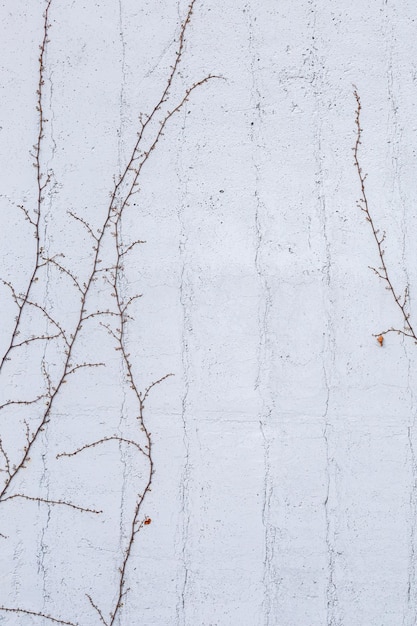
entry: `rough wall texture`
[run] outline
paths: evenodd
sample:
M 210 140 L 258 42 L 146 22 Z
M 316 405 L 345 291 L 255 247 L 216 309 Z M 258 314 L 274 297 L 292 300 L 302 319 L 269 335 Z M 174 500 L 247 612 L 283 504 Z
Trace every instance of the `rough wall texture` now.
M 404 324 L 402 314 L 384 283 L 367 268 L 381 265 L 369 222 L 356 205 L 362 194 L 352 151 L 356 138 L 354 85 L 362 101 L 360 159 L 375 227 L 386 233 L 384 257 L 398 294 L 411 287 L 407 311 L 416 316 L 417 154 L 417 4 L 411 1 L 273 0 L 197 0 L 187 21 L 187 2 L 173 0 L 41 1 L 6 0 L 2 8 L 0 160 L 1 274 L 1 368 L 0 625 L 63 624 L 86 626 L 414 626 L 417 622 L 417 434 L 416 423 L 417 347 L 411 338 L 389 332 L 381 348 L 373 334 Z

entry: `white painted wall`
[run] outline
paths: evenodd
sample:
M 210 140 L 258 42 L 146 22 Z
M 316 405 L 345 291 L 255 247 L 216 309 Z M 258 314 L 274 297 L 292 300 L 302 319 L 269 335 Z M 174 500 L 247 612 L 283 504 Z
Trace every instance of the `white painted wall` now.
M 141 390 L 168 372 L 175 375 L 153 389 L 145 408 L 153 443 L 154 481 L 141 512 L 153 520 L 136 537 L 126 574 L 128 593 L 114 623 L 118 626 L 415 626 L 417 622 L 417 435 L 416 424 L 417 346 L 399 335 L 387 335 L 382 349 L 372 334 L 403 323 L 391 295 L 367 267 L 380 262 L 370 228 L 356 205 L 361 190 L 351 151 L 355 141 L 355 84 L 363 101 L 361 163 L 366 172 L 369 203 L 377 226 L 386 232 L 386 259 L 399 292 L 410 284 L 410 312 L 416 317 L 417 155 L 417 5 L 410 0 L 344 1 L 197 0 L 172 98 L 175 103 L 187 87 L 209 74 L 222 75 L 199 88 L 171 122 L 140 176 L 140 190 L 125 215 L 122 231 L 125 240 L 144 239 L 125 263 L 122 285 L 125 296 L 143 294 L 133 307 L 126 340 Z M 68 459 L 55 456 L 106 436 L 139 437 L 124 368 L 111 337 L 97 323 L 84 331 L 76 348 L 79 361 L 105 362 L 106 366 L 74 373 L 56 399 L 49 423 L 34 444 L 30 460 L 8 493 L 69 502 L 104 511 L 98 515 L 16 498 L 0 504 L 0 585 L 0 605 L 46 615 L 82 626 L 100 626 L 100 619 L 85 597 L 90 593 L 107 621 L 117 594 L 120 567 L 136 497 L 143 487 L 146 465 L 131 447 L 109 442 Z M 149 113 L 162 94 L 174 56 L 187 2 L 132 0 L 93 2 L 51 0 L 43 98 L 46 119 L 41 166 L 52 173 L 42 210 L 41 232 L 48 255 L 66 254 L 62 261 L 83 282 L 91 266 L 91 243 L 85 231 L 66 212 L 71 209 L 97 229 L 104 221 L 114 177 L 122 173 L 136 137 L 139 112 Z M 0 159 L 1 276 L 23 292 L 33 265 L 35 239 L 18 206 L 36 207 L 36 173 L 29 155 L 37 135 L 36 95 L 44 3 L 7 0 L 2 7 Z M 42 359 L 52 377 L 59 374 L 64 354 L 53 342 L 38 341 L 14 351 L 1 373 L 1 401 L 34 399 L 43 384 Z M 73 283 L 49 265 L 34 288 L 34 297 L 68 329 L 73 327 L 78 305 Z M 33 429 L 39 422 L 38 406 L 11 405 L 0 411 L 0 436 L 13 464 L 25 444 L 25 418 Z M 0 287 L 2 356 L 7 348 L 16 312 L 8 287 Z M 0 610 L 0 625 L 48 626 L 50 618 Z M 47 332 L 51 325 L 32 307 L 23 321 L 20 337 Z M 91 310 L 108 309 L 109 289 L 99 281 L 90 301 Z M 113 257 L 106 247 L 102 263 Z

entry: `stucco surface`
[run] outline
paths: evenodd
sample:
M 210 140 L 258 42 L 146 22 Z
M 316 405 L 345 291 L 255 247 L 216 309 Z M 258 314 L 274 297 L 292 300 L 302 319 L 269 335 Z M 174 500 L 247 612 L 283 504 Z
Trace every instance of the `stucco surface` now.
M 417 347 L 412 339 L 390 332 L 381 348 L 374 335 L 404 322 L 391 294 L 369 268 L 381 263 L 370 226 L 357 205 L 361 192 L 352 149 L 356 140 L 354 87 L 362 101 L 360 158 L 375 226 L 385 233 L 385 259 L 399 294 L 409 285 L 410 320 L 416 315 L 417 271 L 417 4 L 411 1 L 271 0 L 197 0 L 185 33 L 183 54 L 166 105 L 157 113 L 146 150 L 166 113 L 179 103 L 188 87 L 213 74 L 170 119 L 139 175 L 139 185 L 124 212 L 119 234 L 125 246 L 141 239 L 122 263 L 118 285 L 125 302 L 134 296 L 124 338 L 136 382 L 142 393 L 153 381 L 172 374 L 149 392 L 143 414 L 152 443 L 153 480 L 141 506 L 139 521 L 150 520 L 135 536 L 127 564 L 123 599 L 114 618 L 115 626 L 411 626 L 417 625 L 417 436 L 416 423 Z M 46 626 L 54 621 L 89 626 L 111 624 L 135 505 L 146 484 L 149 459 L 122 440 L 106 441 L 73 457 L 56 456 L 110 436 L 144 442 L 126 367 L 104 315 L 91 318 L 76 338 L 73 365 L 104 364 L 75 370 L 60 388 L 47 421 L 5 496 L 28 495 L 0 501 L 0 606 L 0 625 Z M 96 234 L 106 218 L 111 192 L 127 164 L 140 127 L 139 114 L 150 114 L 164 92 L 179 43 L 188 3 L 174 0 L 111 0 L 96 2 L 51 0 L 41 93 L 44 122 L 39 171 L 50 178 L 43 194 L 39 232 L 45 258 L 58 260 L 82 286 L 90 275 L 94 252 L 89 232 L 68 211 L 82 218 Z M 32 226 L 19 204 L 34 218 L 37 202 L 37 168 L 32 164 L 38 138 L 39 47 L 44 37 L 44 2 L 2 2 L 0 80 L 0 276 L 20 294 L 25 293 L 36 253 Z M 38 338 L 12 351 L 0 374 L 0 438 L 12 468 L 42 418 L 43 399 L 33 404 L 13 404 L 33 400 L 60 376 L 66 352 L 61 340 L 39 338 L 58 332 L 45 310 L 70 337 L 81 313 L 75 280 L 47 261 L 30 293 L 40 307 L 26 306 L 18 338 Z M 103 268 L 88 295 L 88 313 L 112 311 L 113 239 L 108 236 L 99 255 Z M 17 309 L 8 284 L 0 284 L 0 356 L 9 346 Z M 50 501 L 64 501 L 102 513 L 81 511 Z M 6 455 L 1 456 L 1 478 L 7 480 Z M 87 598 L 88 593 L 102 613 L 103 620 Z

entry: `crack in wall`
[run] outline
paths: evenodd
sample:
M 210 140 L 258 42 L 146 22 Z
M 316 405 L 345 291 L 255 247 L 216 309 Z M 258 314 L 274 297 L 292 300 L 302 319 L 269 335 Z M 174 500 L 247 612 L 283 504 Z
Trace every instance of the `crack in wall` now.
M 118 9 L 120 42 L 121 48 L 121 83 L 119 101 L 119 117 L 118 144 L 118 175 L 121 176 L 124 168 L 124 116 L 125 100 L 126 78 L 126 42 L 124 36 L 124 27 L 123 4 L 122 0 L 119 0 Z M 131 473 L 130 450 L 119 441 L 119 453 L 122 466 L 122 478 L 120 496 L 119 523 L 118 533 L 119 537 L 118 548 L 118 554 L 123 554 L 125 550 L 126 537 L 125 524 L 126 513 L 125 513 L 128 502 L 128 484 Z M 118 436 L 123 437 L 125 433 L 124 426 L 128 418 L 129 413 L 128 396 L 125 382 L 128 378 L 127 368 L 124 359 L 119 359 L 119 377 L 122 394 L 119 419 L 117 427 Z M 120 295 L 122 300 L 125 300 L 126 283 L 126 279 L 121 267 L 118 273 L 118 284 L 120 288 Z M 123 247 L 123 224 L 121 220 L 119 224 L 120 243 Z
M 407 440 L 409 449 L 410 463 L 411 484 L 409 500 L 410 511 L 409 512 L 409 559 L 407 577 L 407 615 L 404 616 L 403 622 L 403 626 L 414 626 L 417 622 L 417 607 L 416 603 L 417 587 L 417 557 L 416 553 L 417 537 L 417 529 L 416 525 L 417 515 L 417 462 L 414 443 L 416 428 L 416 418 L 415 395 L 411 384 L 412 376 L 412 364 L 405 341 L 402 341 L 404 351 L 408 359 L 407 378 L 407 389 L 410 399 L 411 423 L 407 428 Z
M 37 558 L 38 564 L 38 574 L 40 574 L 42 581 L 42 608 L 44 611 L 49 597 L 47 580 L 48 576 L 48 567 L 46 562 L 49 550 L 47 538 L 51 519 L 51 505 L 45 503 L 46 511 L 46 520 L 41 526 L 41 533 Z M 42 464 L 42 472 L 40 480 L 40 489 L 43 498 L 50 499 L 50 474 L 48 466 L 48 451 L 50 447 L 49 438 L 49 432 L 46 428 L 41 437 L 41 443 L 43 450 L 41 454 Z M 45 292 L 43 301 L 43 305 L 46 310 L 51 310 L 53 306 L 51 298 L 51 266 L 47 264 L 46 269 Z M 52 197 L 50 196 L 49 206 L 44 215 L 44 228 L 43 239 L 48 258 L 50 249 L 50 240 L 48 236 L 47 229 L 48 218 L 52 210 Z M 48 359 L 47 355 L 49 346 L 47 342 L 43 349 L 42 363 L 48 375 L 50 374 L 48 364 Z M 45 330 L 45 335 L 50 335 L 50 322 L 46 319 Z
M 271 523 L 270 519 L 271 511 L 271 502 L 273 495 L 273 477 L 271 472 L 270 455 L 271 438 L 266 433 L 268 418 L 263 421 L 261 419 L 259 423 L 264 447 L 264 470 L 263 491 L 262 514 L 262 522 L 264 529 L 264 545 L 263 576 L 264 596 L 262 604 L 263 608 L 263 619 L 265 626 L 276 623 L 273 617 L 272 611 L 278 594 L 279 580 L 278 573 L 275 566 L 275 547 L 277 543 L 277 527 Z M 265 417 L 270 418 L 271 412 Z
M 250 63 L 249 70 L 251 81 L 250 110 L 253 114 L 249 136 L 253 147 L 251 160 L 254 173 L 254 242 L 255 246 L 254 265 L 258 281 L 258 330 L 259 340 L 257 350 L 257 370 L 254 388 L 258 393 L 260 399 L 259 424 L 263 453 L 264 469 L 262 491 L 262 509 L 261 516 L 264 536 L 263 543 L 263 569 L 262 582 L 263 586 L 262 617 L 265 626 L 274 623 L 273 608 L 277 601 L 279 586 L 279 580 L 275 564 L 275 553 L 277 534 L 277 529 L 271 520 L 271 503 L 273 495 L 274 484 L 271 466 L 271 446 L 273 438 L 269 432 L 274 403 L 269 385 L 269 372 L 273 357 L 273 349 L 270 339 L 270 319 L 272 303 L 271 288 L 268 277 L 268 273 L 262 259 L 264 244 L 264 230 L 263 221 L 267 210 L 261 199 L 260 192 L 262 177 L 257 158 L 258 150 L 265 151 L 266 145 L 262 141 L 261 132 L 263 117 L 261 105 L 262 96 L 257 77 L 259 54 L 256 48 L 255 33 L 256 12 L 250 3 L 246 3 L 246 7 Z
M 54 204 L 53 190 L 56 185 L 54 178 L 52 167 L 57 147 L 54 135 L 53 78 L 53 72 L 48 70 L 47 77 L 49 88 L 49 98 L 48 115 L 49 133 L 48 137 L 50 150 L 49 158 L 45 160 L 47 170 L 51 178 L 51 184 L 48 191 L 49 201 L 47 205 L 44 201 L 45 210 L 43 216 L 43 240 L 46 257 L 50 259 L 51 243 L 49 223 L 54 211 L 53 202 Z M 51 504 L 44 504 L 46 511 L 45 521 L 41 525 L 39 548 L 37 556 L 37 570 L 42 582 L 42 610 L 45 611 L 50 598 L 48 578 L 49 577 L 48 556 L 50 551 L 48 538 L 51 522 L 52 508 Z M 50 448 L 49 431 L 45 428 L 41 438 L 41 445 L 44 450 L 41 454 L 42 464 L 42 471 L 39 484 L 41 493 L 47 500 L 51 499 L 50 490 L 51 477 L 48 462 L 48 452 Z M 45 310 L 54 310 L 52 289 L 53 285 L 52 267 L 49 263 L 45 266 L 45 288 L 43 300 L 43 306 Z M 51 348 L 48 341 L 44 345 L 41 362 L 46 374 L 50 375 L 48 352 Z M 46 318 L 44 335 L 48 336 L 52 334 L 50 330 L 51 322 Z
M 410 506 L 410 523 L 409 538 L 410 550 L 408 570 L 407 595 L 407 600 L 408 610 L 406 615 L 403 620 L 403 625 L 414 626 L 417 622 L 417 608 L 415 602 L 416 576 L 416 528 L 415 521 L 417 514 L 417 462 L 413 440 L 413 435 L 414 425 L 407 427 L 408 442 L 411 458 L 411 464 L 412 484 L 409 502 Z
M 22 538 L 22 533 L 20 529 L 16 527 L 16 531 L 15 546 L 13 552 L 13 557 L 12 561 L 13 565 L 12 580 L 12 588 L 13 592 L 12 596 L 13 600 L 16 604 L 19 604 L 21 596 L 20 596 L 22 588 L 22 578 L 20 570 L 22 563 L 22 559 L 24 551 L 24 542 Z
M 391 192 L 391 204 L 399 203 L 401 210 L 400 222 L 401 236 L 401 264 L 406 286 L 410 286 L 410 278 L 407 266 L 407 244 L 408 240 L 407 225 L 407 199 L 401 181 L 401 147 L 403 139 L 403 132 L 398 115 L 397 95 L 399 90 L 394 77 L 399 74 L 395 56 L 395 45 L 396 41 L 394 28 L 393 13 L 395 14 L 395 6 L 388 6 L 386 1 L 382 14 L 382 35 L 385 42 L 385 55 L 387 60 L 386 81 L 386 86 L 389 105 L 387 124 L 390 138 L 389 147 L 393 177 Z M 407 606 L 406 613 L 403 618 L 403 625 L 414 626 L 417 622 L 417 577 L 416 552 L 417 530 L 417 464 L 414 446 L 414 440 L 416 416 L 415 400 L 412 382 L 412 361 L 409 351 L 408 343 L 403 335 L 401 342 L 407 363 L 407 389 L 410 405 L 411 422 L 407 427 L 407 439 L 409 451 L 410 469 L 409 524 L 409 558 L 407 578 Z M 411 307 L 411 297 L 409 292 L 407 296 L 409 311 Z
M 184 112 L 180 148 L 178 152 L 177 173 L 183 192 L 179 201 L 179 206 L 177 212 L 177 217 L 180 227 L 179 241 L 180 275 L 179 295 L 182 312 L 182 330 L 181 359 L 184 381 L 184 389 L 181 401 L 181 418 L 183 433 L 183 443 L 185 456 L 181 478 L 180 495 L 182 523 L 182 547 L 180 559 L 182 564 L 182 579 L 177 586 L 178 600 L 176 606 L 176 622 L 177 626 L 186 624 L 187 598 L 189 579 L 189 557 L 187 544 L 189 539 L 191 511 L 189 499 L 189 485 L 191 468 L 190 455 L 190 440 L 188 420 L 188 398 L 190 390 L 190 378 L 191 358 L 189 352 L 189 341 L 192 331 L 191 305 L 192 301 L 192 285 L 188 282 L 187 267 L 187 255 L 188 233 L 186 221 L 184 214 L 188 189 L 187 180 L 183 173 L 182 160 L 182 148 L 185 144 L 185 129 L 187 110 L 185 107 Z
M 324 503 L 326 531 L 326 535 L 325 539 L 326 543 L 328 575 L 327 576 L 326 599 L 327 603 L 326 610 L 326 622 L 328 626 L 336 626 L 342 623 L 337 617 L 337 610 L 338 596 L 336 579 L 335 575 L 336 555 L 334 540 L 335 536 L 334 522 L 332 515 L 332 510 L 329 504 L 334 498 L 333 493 L 334 483 L 331 470 L 334 460 L 330 453 L 330 444 L 329 440 L 331 427 L 327 420 L 325 426 L 323 433 L 325 443 L 326 463 L 326 495 Z
M 406 197 L 401 182 L 401 144 L 403 136 L 403 131 L 398 118 L 398 108 L 396 95 L 397 89 L 395 85 L 394 73 L 394 27 L 386 11 L 384 23 L 384 39 L 386 43 L 386 55 L 388 60 L 387 67 L 387 92 L 390 109 L 388 115 L 388 124 L 390 128 L 389 134 L 392 139 L 389 143 L 391 158 L 391 165 L 393 173 L 393 186 L 391 190 L 391 195 L 394 195 L 396 191 L 401 204 L 401 231 L 402 247 L 401 251 L 402 255 L 402 267 L 405 277 L 406 284 L 409 285 L 410 281 L 407 265 L 407 206 Z M 389 27 L 389 33 L 386 32 Z
M 414 626 L 417 622 L 417 607 L 416 603 L 417 587 L 417 557 L 416 553 L 417 533 L 416 521 L 417 519 L 417 462 L 414 444 L 414 440 L 416 429 L 416 419 L 415 398 L 411 383 L 412 368 L 411 359 L 408 354 L 407 349 L 403 342 L 404 351 L 408 359 L 407 382 L 407 388 L 411 402 L 411 413 L 412 419 L 411 423 L 407 428 L 407 439 L 409 450 L 411 483 L 409 501 L 409 558 L 407 578 L 407 614 L 403 620 L 403 626 Z
M 335 508 L 337 496 L 335 478 L 335 462 L 334 455 L 331 451 L 331 437 L 333 430 L 333 426 L 329 417 L 329 410 L 331 394 L 331 373 L 334 369 L 335 355 L 335 335 L 332 318 L 331 277 L 331 251 L 328 231 L 326 198 L 324 185 L 325 175 L 322 124 L 326 118 L 322 96 L 326 72 L 318 50 L 318 42 L 317 17 L 318 5 L 311 3 L 311 15 L 309 26 L 311 37 L 310 61 L 312 73 L 311 86 L 313 90 L 315 126 L 314 157 L 317 169 L 315 176 L 318 194 L 317 203 L 317 213 L 323 240 L 324 262 L 322 270 L 323 278 L 323 306 L 325 317 L 321 358 L 322 362 L 323 381 L 325 392 L 324 406 L 322 417 L 324 423 L 323 434 L 325 453 L 325 476 L 326 492 L 324 502 L 325 536 L 327 559 L 326 612 L 326 620 L 327 626 L 342 626 L 342 620 L 338 610 L 338 593 L 336 575 L 335 571 L 337 555 L 336 544 L 337 524 Z
M 48 118 L 50 130 L 49 135 L 50 144 L 51 150 L 50 157 L 48 161 L 48 169 L 51 173 L 52 181 L 54 178 L 52 167 L 55 158 L 57 147 L 57 143 L 56 143 L 54 126 L 55 124 L 55 115 L 53 103 L 54 99 L 54 94 L 53 77 L 54 73 L 52 69 L 48 72 L 49 92 L 49 105 Z M 51 185 L 50 194 L 52 189 L 56 186 L 56 181 Z
M 124 145 L 123 136 L 124 124 L 125 122 L 124 111 L 126 103 L 126 95 L 125 97 L 126 89 L 127 76 L 126 65 L 126 42 L 124 34 L 124 29 L 123 0 L 119 0 L 118 8 L 119 18 L 119 30 L 121 50 L 121 76 L 122 76 L 119 101 L 119 112 L 120 126 L 118 135 L 119 139 L 118 146 L 118 157 L 119 175 L 120 177 L 124 169 L 123 164 Z
M 131 527 L 130 539 L 127 547 L 124 551 L 124 560 L 119 571 L 119 592 L 116 605 L 109 619 L 109 624 L 121 621 L 118 612 L 123 605 L 122 599 L 128 590 L 124 588 L 126 580 L 125 571 L 134 541 L 135 536 L 144 525 L 148 525 L 152 520 L 146 518 L 141 522 L 138 517 L 141 510 L 141 506 L 145 496 L 151 489 L 151 484 L 153 472 L 153 460 L 151 454 L 151 439 L 143 418 L 144 403 L 151 388 L 172 374 L 168 374 L 150 385 L 143 394 L 137 390 L 131 369 L 129 358 L 124 349 L 124 339 L 123 326 L 127 318 L 132 319 L 125 312 L 127 307 L 138 295 L 131 297 L 125 306 L 122 292 L 126 292 L 129 286 L 120 261 L 125 252 L 123 244 L 118 242 L 119 233 L 118 226 L 121 222 L 121 218 L 124 207 L 128 206 L 128 201 L 133 194 L 141 168 L 163 134 L 163 130 L 172 116 L 181 109 L 192 92 L 213 77 L 209 75 L 195 83 L 185 90 L 182 100 L 178 102 L 173 110 L 167 112 L 160 123 L 160 127 L 148 152 L 143 153 L 143 159 L 140 163 L 137 170 L 132 167 L 133 162 L 137 159 L 138 147 L 147 123 L 154 118 L 164 102 L 166 102 L 168 93 L 175 76 L 179 74 L 178 68 L 182 54 L 184 33 L 190 19 L 194 1 L 189 6 L 187 17 L 182 23 L 180 37 L 180 44 L 176 53 L 176 59 L 167 80 L 167 84 L 159 102 L 148 117 L 145 122 L 141 122 L 141 130 L 138 134 L 138 139 L 131 157 L 125 169 L 122 173 L 120 181 L 116 183 L 112 194 L 107 216 L 102 228 L 97 230 L 99 236 L 95 235 L 89 225 L 80 217 L 75 217 L 79 222 L 83 223 L 96 242 L 93 268 L 87 283 L 80 287 L 78 281 L 71 272 L 55 263 L 55 266 L 72 279 L 81 294 L 81 307 L 76 328 L 68 342 L 64 332 L 47 311 L 54 308 L 58 304 L 60 292 L 56 294 L 53 289 L 54 285 L 51 281 L 52 277 L 51 259 L 45 260 L 46 273 L 44 291 L 41 295 L 43 302 L 42 306 L 36 302 L 36 308 L 41 310 L 48 319 L 47 328 L 51 323 L 60 330 L 67 347 L 64 351 L 66 356 L 63 373 L 57 384 L 53 379 L 55 363 L 51 356 L 50 352 L 45 346 L 43 354 L 43 369 L 47 392 L 48 401 L 43 420 L 31 440 L 29 432 L 27 438 L 28 442 L 21 463 L 14 474 L 10 472 L 8 457 L 4 451 L 8 474 L 11 481 L 20 469 L 25 469 L 24 463 L 29 461 L 29 454 L 33 442 L 39 438 L 42 445 L 41 454 L 46 450 L 42 457 L 44 464 L 41 486 L 49 492 L 50 483 L 49 466 L 49 448 L 51 433 L 44 433 L 44 425 L 48 423 L 55 408 L 54 400 L 69 375 L 81 367 L 96 367 L 105 363 L 83 363 L 74 365 L 71 360 L 73 356 L 72 349 L 86 319 L 97 315 L 108 314 L 116 315 L 114 312 L 101 310 L 85 315 L 88 309 L 87 298 L 94 288 L 93 284 L 99 271 L 104 271 L 106 279 L 110 272 L 114 270 L 113 283 L 107 280 L 114 291 L 111 295 L 117 299 L 117 310 L 116 314 L 120 319 L 121 329 L 114 333 L 109 327 L 109 333 L 119 340 L 120 347 L 125 365 L 120 369 L 124 380 L 129 379 L 138 401 L 140 414 L 138 418 L 146 437 L 146 446 L 139 447 L 140 451 L 149 461 L 149 479 L 143 493 L 139 494 L 134 517 Z M 116 238 L 116 261 L 115 266 L 97 270 L 97 265 L 102 262 L 101 256 L 105 256 L 104 243 L 113 234 Z M 42 526 L 42 539 L 39 558 L 42 562 L 40 568 L 44 570 L 44 604 L 47 599 L 47 569 L 42 555 L 46 555 L 47 543 L 45 539 L 49 528 L 50 506 L 48 506 L 48 522 Z M 40 612 L 36 612 L 18 607 L 14 608 L 1 607 L 3 611 L 8 611 L 17 614 L 31 615 L 59 623 L 72 624 L 72 622 L 59 620 Z M 134 172 L 132 184 L 119 208 L 114 205 L 120 187 L 130 171 Z M 188 373 L 186 379 L 187 383 L 183 403 L 184 438 L 188 442 L 186 413 L 187 409 L 188 383 Z M 185 263 L 184 264 L 181 280 L 183 287 L 181 291 L 181 305 L 187 307 L 185 293 L 187 285 Z M 127 405 L 127 387 L 123 387 L 122 410 L 118 427 L 121 428 Z M 44 229 L 46 234 L 47 226 L 53 225 L 53 215 L 49 212 L 42 216 Z M 85 448 L 95 446 L 111 438 L 104 438 L 92 444 L 81 448 L 70 454 L 62 454 L 57 456 L 73 456 Z M 100 610 L 89 597 L 92 606 L 97 612 L 102 622 L 106 622 Z M 53 237 L 50 237 L 45 245 L 48 254 L 54 243 Z M 187 341 L 183 341 L 183 347 L 186 354 L 183 358 L 184 364 L 188 362 Z M 122 47 L 124 50 L 123 29 L 123 19 L 120 13 L 120 22 L 122 42 Z M 123 87 L 120 99 L 120 115 L 123 116 Z M 119 169 L 120 167 L 120 157 L 123 147 L 121 138 L 119 138 Z M 115 231 L 111 234 L 105 230 L 110 224 L 115 226 Z M 78 509 L 82 508 L 60 501 L 55 501 L 54 504 L 66 504 Z M 44 499 L 22 496 L 29 500 L 45 501 Z M 125 79 L 124 65 L 125 61 L 123 50 L 123 84 Z M 185 604 L 185 588 L 182 593 L 183 607 Z M 141 242 L 137 241 L 128 246 L 129 249 Z M 85 511 L 100 513 L 89 509 L 81 509 Z M 38 166 L 38 183 L 41 178 Z M 39 148 L 36 160 L 39 164 Z M 39 89 L 39 103 L 41 98 L 41 89 Z M 40 84 L 43 84 L 41 70 Z M 185 576 L 185 586 L 186 586 L 188 575 Z M 40 103 L 37 109 L 42 112 Z M 38 184 L 40 193 L 43 187 Z M 119 528 L 122 535 L 122 522 Z M 182 227 L 185 233 L 185 221 Z M 24 402 L 20 404 L 31 404 L 31 402 Z M 49 193 L 50 200 L 52 203 L 52 195 Z M 121 2 L 118 7 L 121 13 Z M 186 466 L 188 465 L 188 450 Z M 41 56 L 41 69 L 42 67 L 42 54 Z M 118 289 L 120 281 L 120 294 Z M 105 291 L 104 298 L 108 295 Z M 187 318 L 186 312 L 183 319 Z M 15 404 L 13 401 L 7 404 Z M 10 480 L 6 487 L 10 486 Z M 111 437 L 112 440 L 118 437 Z M 112 215 L 113 211 L 117 215 Z M 121 515 L 123 515 L 123 505 Z
M 51 518 L 51 505 L 45 503 L 46 513 L 46 519 L 41 525 L 39 545 L 37 556 L 37 570 L 42 582 L 42 608 L 44 611 L 49 598 L 48 585 L 47 579 L 48 575 L 47 557 L 49 552 L 48 545 L 48 535 Z M 42 471 L 39 483 L 40 492 L 44 498 L 50 499 L 50 474 L 48 464 L 48 451 L 50 446 L 48 430 L 47 429 L 42 433 L 41 440 L 41 445 L 43 449 L 41 454 L 42 464 Z M 45 293 L 43 301 L 43 305 L 45 309 L 51 309 L 50 285 L 51 281 L 51 268 L 49 263 L 46 268 Z M 44 244 L 49 256 L 50 242 L 47 236 L 47 225 L 49 210 L 45 214 L 45 224 L 43 238 Z M 48 350 L 48 344 L 44 344 L 42 362 L 45 372 L 49 375 L 49 371 L 47 354 Z M 50 322 L 46 319 L 45 334 L 49 335 Z M 43 516 L 43 512 L 41 509 L 38 515 Z

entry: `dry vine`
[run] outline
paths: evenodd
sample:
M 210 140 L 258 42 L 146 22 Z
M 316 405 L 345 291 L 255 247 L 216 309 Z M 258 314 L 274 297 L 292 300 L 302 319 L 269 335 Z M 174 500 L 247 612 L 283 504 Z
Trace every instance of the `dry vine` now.
M 62 620 L 45 613 L 26 610 L 21 608 L 15 609 L 17 608 L 11 608 L 3 606 L 0 606 L 0 611 L 17 614 L 21 614 L 38 617 L 41 617 L 50 621 L 54 623 L 69 626 L 79 626 L 78 624 L 73 622 Z
M 139 375 L 131 359 L 127 343 L 126 325 L 133 319 L 130 313 L 132 305 L 141 297 L 136 293 L 124 298 L 121 288 L 125 264 L 129 254 L 143 241 L 139 239 L 124 244 L 121 233 L 124 212 L 134 194 L 138 192 L 141 172 L 160 140 L 170 119 L 182 109 L 194 91 L 216 76 L 209 75 L 193 83 L 168 110 L 173 84 L 178 75 L 184 51 L 186 29 L 190 23 L 196 0 L 191 0 L 184 20 L 181 25 L 175 58 L 160 97 L 149 114 L 140 116 L 139 129 L 125 168 L 114 184 L 101 228 L 93 229 L 83 217 L 69 211 L 70 216 L 86 231 L 91 240 L 92 250 L 91 267 L 84 280 L 62 262 L 63 255 L 46 256 L 41 240 L 42 210 L 45 192 L 51 180 L 51 174 L 42 172 L 42 159 L 45 125 L 43 88 L 45 75 L 45 56 L 48 42 L 49 12 L 54 0 L 47 0 L 43 20 L 43 36 L 40 48 L 37 99 L 38 123 L 37 140 L 34 146 L 34 162 L 37 184 L 37 204 L 33 211 L 20 207 L 34 231 L 36 242 L 34 261 L 26 289 L 22 294 L 17 291 L 10 280 L 0 279 L 9 290 L 18 311 L 7 348 L 0 362 L 0 373 L 4 375 L 6 363 L 10 362 L 14 351 L 37 342 L 54 342 L 62 348 L 63 358 L 59 374 L 51 375 L 43 358 L 41 364 L 44 386 L 32 399 L 9 399 L 0 406 L 0 411 L 29 405 L 33 410 L 42 405 L 35 429 L 25 421 L 25 444 L 22 449 L 11 452 L 0 437 L 0 470 L 5 478 L 0 490 L 0 503 L 20 500 L 70 508 L 79 512 L 97 514 L 103 512 L 57 498 L 47 498 L 12 492 L 17 476 L 26 469 L 41 434 L 47 427 L 63 386 L 71 375 L 77 375 L 86 369 L 105 367 L 105 362 L 97 361 L 76 362 L 75 353 L 83 327 L 88 324 L 104 327 L 115 342 L 136 407 L 137 439 L 115 434 L 106 435 L 71 452 L 61 452 L 56 458 L 75 457 L 82 452 L 110 442 L 131 446 L 147 463 L 147 473 L 132 510 L 124 550 L 120 560 L 113 603 L 107 618 L 104 610 L 86 593 L 87 598 L 100 622 L 106 626 L 113 626 L 122 606 L 127 591 L 126 582 L 127 569 L 136 536 L 143 527 L 151 523 L 151 519 L 142 513 L 144 501 L 151 488 L 154 472 L 151 433 L 145 421 L 145 403 L 152 389 L 173 374 L 166 374 L 141 391 L 138 380 Z M 33 286 L 41 279 L 46 268 L 54 268 L 76 292 L 79 303 L 78 313 L 72 329 L 65 328 L 54 312 L 36 300 L 33 294 Z M 25 309 L 37 310 L 54 332 L 38 333 L 20 339 Z M 102 276 L 112 303 L 107 309 L 94 307 L 93 287 Z M 73 622 L 59 619 L 48 614 L 17 607 L 0 606 L 0 611 L 41 617 L 55 623 L 76 626 Z M 109 248 L 113 256 L 103 267 L 103 256 Z
M 359 147 L 361 144 L 362 135 L 361 120 L 361 101 L 357 90 L 355 87 L 354 94 L 357 104 L 355 121 L 356 127 L 356 141 L 353 149 L 354 153 L 354 163 L 359 178 L 361 190 L 361 197 L 358 203 L 359 208 L 365 213 L 366 219 L 370 225 L 374 240 L 375 240 L 381 265 L 377 268 L 373 267 L 369 268 L 385 283 L 386 288 L 391 294 L 395 303 L 400 311 L 403 319 L 403 329 L 392 327 L 379 333 L 375 334 L 381 346 L 383 345 L 383 336 L 392 332 L 411 338 L 417 343 L 417 337 L 410 319 L 410 313 L 408 312 L 409 296 L 409 288 L 407 284 L 403 296 L 395 289 L 385 261 L 385 252 L 383 244 L 385 239 L 385 232 L 381 234 L 376 227 L 372 216 L 369 207 L 365 184 L 367 175 L 364 174 L 359 160 Z
M 35 262 L 24 294 L 17 296 L 11 285 L 4 281 L 12 290 L 18 310 L 8 347 L 0 361 L 0 374 L 12 350 L 30 341 L 54 339 L 54 337 L 41 336 L 32 338 L 24 342 L 16 343 L 23 315 L 26 305 L 30 304 L 29 299 L 33 286 L 37 280 L 42 258 L 43 249 L 41 245 L 41 234 L 40 229 L 42 213 L 42 207 L 45 191 L 50 181 L 50 173 L 45 174 L 42 170 L 41 160 L 46 120 L 44 116 L 43 105 L 43 92 L 45 68 L 44 64 L 47 45 L 49 43 L 48 32 L 50 28 L 49 17 L 49 12 L 52 0 L 47 0 L 46 6 L 43 17 L 43 38 L 40 46 L 39 65 L 39 76 L 37 94 L 38 130 L 36 143 L 33 147 L 34 151 L 34 165 L 36 173 L 37 195 L 37 203 L 32 215 L 30 211 L 22 205 L 19 206 L 34 230 L 34 235 L 36 242 Z

